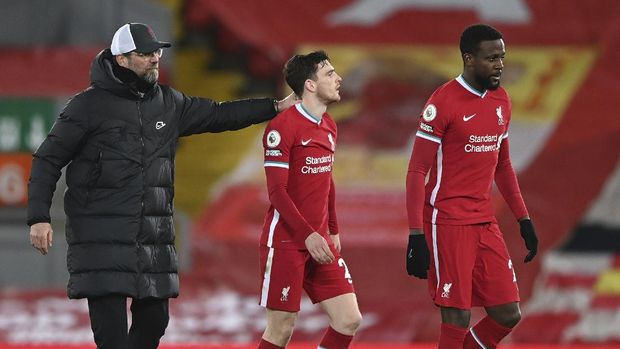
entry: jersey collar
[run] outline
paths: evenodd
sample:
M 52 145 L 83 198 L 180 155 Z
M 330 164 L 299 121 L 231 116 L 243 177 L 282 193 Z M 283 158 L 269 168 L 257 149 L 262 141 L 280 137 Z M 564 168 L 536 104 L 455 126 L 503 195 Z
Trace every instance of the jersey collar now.
M 314 116 L 308 111 L 303 107 L 302 103 L 296 103 L 295 106 L 299 113 L 304 117 L 310 121 L 317 124 L 320 124 L 322 119 Z
M 472 87 L 466 82 L 462 76 L 463 75 L 459 75 L 456 79 L 456 80 L 460 85 L 473 94 L 481 98 L 484 98 L 487 93 L 487 90 L 486 90 L 482 93 L 481 93 Z

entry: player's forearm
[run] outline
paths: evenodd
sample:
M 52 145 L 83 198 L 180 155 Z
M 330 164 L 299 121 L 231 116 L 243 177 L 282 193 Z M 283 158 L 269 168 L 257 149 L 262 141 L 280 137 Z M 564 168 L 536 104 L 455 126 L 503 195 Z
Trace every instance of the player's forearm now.
M 523 218 L 528 216 L 528 212 L 526 207 L 519 187 L 517 178 L 508 155 L 508 148 L 506 143 L 500 151 L 500 157 L 495 174 L 495 181 L 500 192 L 509 206 L 513 214 L 517 220 L 523 219 Z
M 269 198 L 271 203 L 279 213 L 281 218 L 293 229 L 296 235 L 300 234 L 304 239 L 312 233 L 316 231 L 304 218 L 301 214 L 288 194 L 284 186 L 274 186 L 269 188 Z
M 332 177 L 330 183 L 330 188 L 328 200 L 328 226 L 330 234 L 338 234 L 339 232 L 337 217 L 336 210 L 335 200 L 336 196 L 335 191 L 335 185 Z
M 421 230 L 423 226 L 423 212 L 425 192 L 424 189 L 424 176 L 417 172 L 411 171 L 407 173 L 406 194 L 406 201 L 408 218 L 409 228 L 412 229 L 417 229 Z
M 411 229 L 417 229 L 421 230 L 423 226 L 423 211 L 425 195 L 425 178 L 432 165 L 434 153 L 436 154 L 438 147 L 437 143 L 427 141 L 416 137 L 412 154 L 410 159 L 406 181 L 406 199 L 409 227 Z

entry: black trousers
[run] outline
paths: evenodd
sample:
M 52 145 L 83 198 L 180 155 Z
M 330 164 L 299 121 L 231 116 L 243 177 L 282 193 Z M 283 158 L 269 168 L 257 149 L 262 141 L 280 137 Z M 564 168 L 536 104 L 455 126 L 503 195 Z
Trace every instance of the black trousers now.
M 88 298 L 89 312 L 94 338 L 98 349 L 154 349 L 158 347 L 160 339 L 163 336 L 169 320 L 169 300 L 156 298 L 138 299 L 133 299 L 131 304 L 132 324 L 128 332 L 127 307 L 127 297 L 123 296 L 104 296 L 106 297 Z

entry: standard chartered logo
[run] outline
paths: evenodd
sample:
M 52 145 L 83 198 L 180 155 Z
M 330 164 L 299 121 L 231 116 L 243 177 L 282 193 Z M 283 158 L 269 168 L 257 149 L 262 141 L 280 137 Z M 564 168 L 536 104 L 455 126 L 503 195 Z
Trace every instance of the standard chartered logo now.
M 469 139 L 469 143 L 465 144 L 464 149 L 466 153 L 481 153 L 499 151 L 501 145 L 502 139 L 502 135 L 501 134 L 497 135 L 470 135 Z
M 334 158 L 333 154 L 320 157 L 312 157 L 310 156 L 306 157 L 305 162 L 306 165 L 301 167 L 301 174 L 316 174 L 320 173 L 331 172 L 332 168 L 332 163 Z

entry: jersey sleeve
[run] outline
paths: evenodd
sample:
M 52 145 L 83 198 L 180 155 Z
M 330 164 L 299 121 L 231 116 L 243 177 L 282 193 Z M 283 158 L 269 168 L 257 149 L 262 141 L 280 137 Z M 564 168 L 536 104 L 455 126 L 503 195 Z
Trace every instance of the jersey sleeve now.
M 426 175 L 430 169 L 436 156 L 437 150 L 448 126 L 450 121 L 450 112 L 442 103 L 440 94 L 436 91 L 428 100 L 419 119 L 418 126 L 415 137 L 414 146 L 410 159 L 406 181 L 406 195 L 408 219 L 410 229 L 419 229 L 423 227 L 423 211 L 425 195 L 425 183 Z
M 423 211 L 425 195 L 425 181 L 426 175 L 431 167 L 440 144 L 433 142 L 429 142 L 419 137 L 416 137 L 412 154 L 410 159 L 406 181 L 406 200 L 408 219 L 410 229 L 421 229 L 423 226 Z
M 495 182 L 500 192 L 509 206 L 513 214 L 517 220 L 529 215 L 523 199 L 518 183 L 517 177 L 511 162 L 510 156 L 508 136 L 508 130 L 510 122 L 511 110 L 511 106 L 508 102 L 507 124 L 506 131 L 502 136 L 502 140 L 498 156 L 498 161 L 495 173 Z
M 336 197 L 334 181 L 332 177 L 330 183 L 330 188 L 328 202 L 328 222 L 329 234 L 335 235 L 339 233 L 336 211 L 335 199 Z
M 275 210 L 277 210 L 282 218 L 293 230 L 293 234 L 302 236 L 304 240 L 309 235 L 316 230 L 304 219 L 287 192 L 290 153 L 294 142 L 294 134 L 287 124 L 279 122 L 283 119 L 276 119 L 267 125 L 263 138 L 263 144 L 265 152 L 264 163 L 269 199 Z
M 330 179 L 330 189 L 328 199 L 328 228 L 329 234 L 334 235 L 339 234 L 339 230 L 337 218 L 336 207 L 336 193 L 335 182 L 332 176 Z M 338 136 L 337 135 L 338 131 L 337 129 L 337 125 L 333 119 L 330 115 L 326 114 L 325 116 L 325 120 L 328 120 L 333 130 L 333 138 L 330 138 L 330 141 L 334 143 L 332 145 L 334 152 L 336 145 Z
M 427 102 L 420 117 L 416 133 L 416 137 L 440 144 L 441 140 L 449 125 L 451 114 L 446 106 L 447 104 L 442 102 L 442 97 L 437 92 L 431 96 Z

